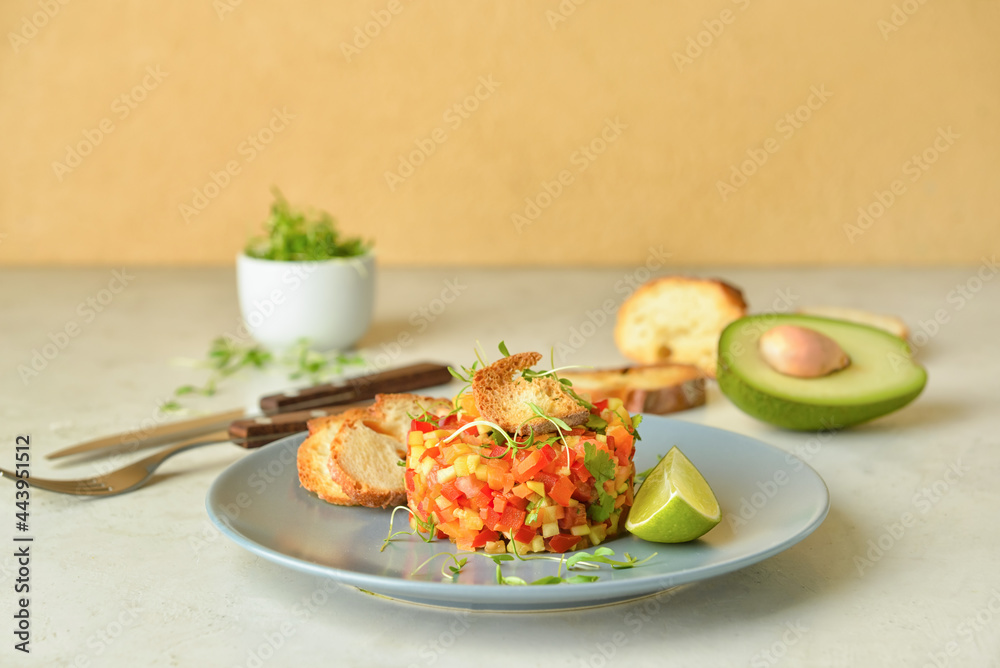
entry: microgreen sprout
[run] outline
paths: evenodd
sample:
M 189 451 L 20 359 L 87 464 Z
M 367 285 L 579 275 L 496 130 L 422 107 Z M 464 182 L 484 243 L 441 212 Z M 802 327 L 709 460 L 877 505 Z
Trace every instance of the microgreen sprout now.
M 411 576 L 416 574 L 426 565 L 436 558 L 443 556 L 447 558 L 442 562 L 441 571 L 442 576 L 448 578 L 455 580 L 467 563 L 468 557 L 459 558 L 456 554 L 448 552 L 440 552 L 431 556 L 419 565 L 411 572 Z M 461 554 L 476 554 L 471 552 Z M 452 563 L 447 562 L 450 558 Z
M 424 542 L 430 543 L 435 538 L 436 530 L 436 524 L 432 513 L 427 520 L 421 520 L 411 509 L 406 506 L 396 506 L 393 510 L 390 516 L 389 531 L 379 551 L 382 552 L 395 537 L 403 535 L 416 535 L 421 538 Z M 403 510 L 409 513 L 418 529 L 400 530 L 393 532 L 393 523 L 396 511 Z M 421 531 L 427 532 L 426 537 Z

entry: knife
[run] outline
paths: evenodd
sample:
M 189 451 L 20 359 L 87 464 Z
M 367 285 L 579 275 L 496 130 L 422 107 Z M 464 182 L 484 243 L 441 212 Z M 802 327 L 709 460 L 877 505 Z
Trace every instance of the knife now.
M 373 399 L 376 394 L 401 392 L 446 384 L 453 380 L 446 365 L 431 363 L 419 363 L 404 367 L 353 378 L 336 384 L 327 384 L 265 396 L 259 402 L 264 415 L 253 415 L 242 409 L 237 409 L 183 421 L 173 422 L 146 430 L 135 430 L 92 440 L 47 454 L 45 458 L 50 459 L 113 448 L 135 450 L 193 437 L 229 427 L 234 442 L 245 447 L 257 447 L 292 433 L 304 430 L 309 419 L 337 413 L 345 409 L 347 404 L 355 404 Z

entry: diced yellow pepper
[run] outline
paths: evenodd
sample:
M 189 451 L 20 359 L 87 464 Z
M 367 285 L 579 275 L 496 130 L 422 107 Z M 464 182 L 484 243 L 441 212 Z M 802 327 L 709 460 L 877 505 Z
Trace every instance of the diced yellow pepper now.
M 541 497 L 545 497 L 545 489 L 544 484 L 540 481 L 526 481 L 526 486 Z

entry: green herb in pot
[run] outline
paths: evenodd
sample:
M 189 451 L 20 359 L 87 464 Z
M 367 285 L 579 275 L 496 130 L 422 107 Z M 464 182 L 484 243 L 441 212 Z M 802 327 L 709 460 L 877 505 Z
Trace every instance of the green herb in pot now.
M 271 207 L 270 215 L 265 222 L 266 236 L 252 238 L 245 250 L 246 255 L 253 258 L 280 261 L 314 261 L 363 255 L 370 250 L 371 244 L 358 237 L 342 237 L 336 227 L 336 222 L 327 212 L 321 212 L 310 220 L 307 215 L 292 208 L 279 190 L 274 189 L 275 200 Z

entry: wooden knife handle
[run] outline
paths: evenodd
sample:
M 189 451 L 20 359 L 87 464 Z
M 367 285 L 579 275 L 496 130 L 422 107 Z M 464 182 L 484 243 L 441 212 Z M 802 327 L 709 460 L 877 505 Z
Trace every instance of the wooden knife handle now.
M 341 384 L 327 384 L 263 397 L 260 401 L 260 407 L 265 414 L 271 415 L 313 408 L 319 408 L 335 404 L 340 405 L 373 399 L 376 394 L 402 392 L 445 384 L 453 380 L 446 365 L 431 363 L 420 363 L 351 379 Z
M 229 425 L 229 438 L 236 444 L 248 449 L 256 448 L 295 433 L 307 430 L 307 422 L 313 419 L 338 414 L 351 408 L 358 408 L 371 405 L 371 401 L 346 405 L 340 405 L 252 418 L 237 419 Z

